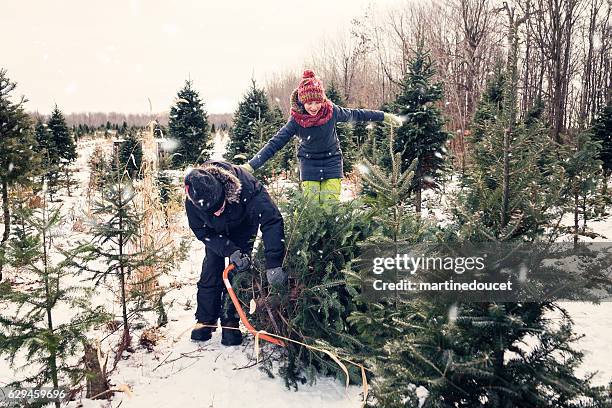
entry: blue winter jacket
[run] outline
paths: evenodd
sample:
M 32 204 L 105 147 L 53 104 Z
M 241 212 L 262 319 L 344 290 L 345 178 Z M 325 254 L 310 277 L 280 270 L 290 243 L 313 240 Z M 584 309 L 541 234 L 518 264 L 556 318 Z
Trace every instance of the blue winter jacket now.
M 375 110 L 351 109 L 340 107 L 334 104 L 332 118 L 326 123 L 320 126 L 302 127 L 292 118 L 283 126 L 249 162 L 255 171 L 262 166 L 294 136 L 298 137 L 300 141 L 297 155 L 300 163 L 300 173 L 302 181 L 317 181 L 343 177 L 343 169 L 342 152 L 336 130 L 336 123 L 341 122 L 372 121 L 383 121 L 385 112 Z

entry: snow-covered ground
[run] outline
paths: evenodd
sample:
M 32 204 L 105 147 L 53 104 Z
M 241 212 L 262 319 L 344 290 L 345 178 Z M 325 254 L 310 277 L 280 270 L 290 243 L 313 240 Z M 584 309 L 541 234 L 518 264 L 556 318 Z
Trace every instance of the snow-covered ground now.
M 257 367 L 253 358 L 253 339 L 249 337 L 241 347 L 227 347 L 220 345 L 220 330 L 213 334 L 212 340 L 206 343 L 191 342 L 189 333 L 194 321 L 196 285 L 203 257 L 203 244 L 193 239 L 188 258 L 174 271 L 160 282 L 170 289 L 165 299 L 169 323 L 159 330 L 160 337 L 152 352 L 140 347 L 120 361 L 110 380 L 114 386 L 128 385 L 132 393 L 116 393 L 111 401 L 82 400 L 71 403 L 72 407 L 81 406 L 86 408 L 101 407 L 146 408 L 165 407 L 263 407 L 270 408 L 291 406 L 300 407 L 328 407 L 347 408 L 361 406 L 361 386 L 351 386 L 346 393 L 343 382 L 328 378 L 320 378 L 314 386 L 304 385 L 297 392 L 287 391 L 281 378 L 270 378 Z M 569 303 L 564 305 L 574 318 L 576 331 L 585 335 L 578 345 L 587 352 L 581 372 L 599 370 L 595 384 L 607 384 L 612 377 L 612 303 L 597 305 L 582 303 Z M 100 140 L 79 142 L 79 157 L 75 166 L 79 187 L 72 197 L 63 197 L 63 212 L 68 215 L 66 223 L 58 233 L 68 241 L 74 241 L 87 236 L 72 231 L 72 224 L 79 218 L 84 217 L 86 206 L 85 192 L 89 178 L 88 159 L 97 144 L 104 143 Z M 435 197 L 427 191 L 424 214 L 438 220 L 444 220 L 443 208 L 446 198 Z M 606 237 L 612 240 L 612 216 L 604 220 L 590 223 L 590 227 Z M 111 313 L 120 313 L 111 292 L 100 291 L 95 302 L 109 305 Z M 18 376 L 0 359 L 0 386 Z M 213 158 L 220 158 L 224 150 L 224 139 L 218 133 Z M 354 187 L 349 183 L 343 184 L 342 200 L 350 200 L 354 195 Z M 105 352 L 117 343 L 116 335 L 102 341 L 102 347 Z M 184 216 L 178 215 L 185 233 L 189 234 Z M 142 330 L 135 330 L 132 335 L 135 345 Z M 149 322 L 155 322 L 155 315 L 149 315 Z M 102 340 L 105 333 L 93 333 Z M 16 279 L 8 271 L 7 279 Z
M 578 371 L 579 374 L 598 371 L 592 382 L 597 385 L 604 385 L 612 382 L 612 300 L 597 305 L 584 302 L 564 302 L 560 303 L 569 313 L 575 324 L 574 328 L 577 333 L 585 335 L 578 343 L 578 348 L 585 352 L 584 362 Z M 582 237 L 582 239 L 592 242 L 612 242 L 612 215 L 608 215 L 606 219 L 588 222 L 588 228 L 601 236 L 593 239 Z M 568 214 L 562 221 L 564 225 L 573 225 L 573 215 Z
M 127 385 L 132 393 L 116 393 L 111 401 L 81 399 L 68 405 L 72 407 L 116 407 L 120 405 L 128 408 L 181 407 L 237 407 L 241 406 L 273 408 L 286 406 L 347 408 L 359 406 L 361 387 L 352 386 L 345 390 L 344 383 L 330 378 L 319 378 L 315 385 L 302 385 L 297 392 L 287 391 L 281 378 L 270 378 L 258 368 L 253 356 L 254 342 L 252 337 L 245 335 L 244 345 L 237 347 L 226 347 L 220 344 L 220 330 L 214 333 L 211 341 L 204 343 L 190 341 L 190 330 L 193 325 L 196 300 L 196 283 L 199 277 L 204 254 L 204 245 L 194 238 L 187 258 L 180 266 L 159 282 L 170 289 L 164 298 L 167 308 L 169 323 L 159 331 L 159 339 L 152 352 L 138 346 L 134 353 L 125 353 L 111 377 L 111 383 L 117 387 Z M 64 195 L 58 197 L 62 204 L 62 214 L 67 215 L 63 224 L 53 234 L 68 245 L 80 239 L 87 239 L 87 234 L 74 232 L 72 228 L 75 221 L 86 218 L 87 202 L 85 194 L 89 180 L 88 160 L 98 144 L 110 153 L 111 143 L 100 139 L 81 141 L 78 146 L 79 156 L 75 165 L 75 177 L 79 184 L 70 197 Z M 120 317 L 121 311 L 110 288 L 101 287 L 92 303 L 106 305 L 108 311 Z M 117 335 L 106 336 L 107 332 L 101 330 L 91 334 L 92 338 L 101 340 L 102 351 L 106 353 L 118 343 Z M 16 373 L 10 368 L 6 360 L 0 360 L 0 386 L 18 378 L 24 372 Z M 216 134 L 213 158 L 221 158 L 224 151 L 225 137 Z M 57 320 L 69 319 L 71 310 L 63 307 L 56 315 Z M 19 283 L 20 278 L 9 270 L 5 270 L 4 277 Z M 190 235 L 185 218 L 181 213 L 177 218 L 182 224 L 184 232 Z M 137 345 L 142 329 L 132 331 L 133 343 Z M 152 326 L 156 320 L 156 314 L 145 315 Z M 113 358 L 110 352 L 109 365 Z

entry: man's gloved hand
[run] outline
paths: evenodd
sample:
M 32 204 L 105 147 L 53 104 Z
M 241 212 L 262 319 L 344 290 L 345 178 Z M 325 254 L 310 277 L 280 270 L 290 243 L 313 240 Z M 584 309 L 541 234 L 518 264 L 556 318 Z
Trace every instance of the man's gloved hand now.
M 277 267 L 275 268 L 271 268 L 266 270 L 266 276 L 269 284 L 275 287 L 286 286 L 288 282 L 288 275 L 284 271 L 282 267 Z
M 395 115 L 385 112 L 384 115 L 384 123 L 388 124 L 394 127 L 398 127 L 402 125 L 403 122 L 402 119 Z
M 246 270 L 249 266 L 250 264 L 250 260 L 248 255 L 247 254 L 243 254 L 240 250 L 236 250 L 230 255 L 229 259 L 231 264 L 232 262 L 235 266 L 236 271 L 242 271 Z
M 243 169 L 252 174 L 255 171 L 249 163 L 245 163 L 238 166 L 239 167 Z

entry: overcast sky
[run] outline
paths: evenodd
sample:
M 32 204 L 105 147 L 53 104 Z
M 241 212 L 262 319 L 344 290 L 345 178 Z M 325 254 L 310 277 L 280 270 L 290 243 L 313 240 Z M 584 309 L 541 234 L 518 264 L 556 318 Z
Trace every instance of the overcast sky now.
M 7 68 L 9 79 L 18 82 L 16 94 L 28 97 L 27 110 L 48 113 L 56 102 L 65 113 L 91 111 L 113 111 L 131 113 L 149 112 L 149 97 L 154 112 L 168 110 L 178 89 L 189 75 L 211 114 L 233 111 L 250 82 L 252 74 L 261 83 L 275 73 L 288 69 L 302 70 L 304 61 L 325 36 L 332 36 L 349 27 L 351 19 L 362 15 L 371 0 L 246 0 L 142 1 L 136 0 L 88 1 L 78 0 L 60 1 L 18 1 L 0 0 L 0 67 Z M 377 5 L 390 4 L 395 0 L 376 0 Z

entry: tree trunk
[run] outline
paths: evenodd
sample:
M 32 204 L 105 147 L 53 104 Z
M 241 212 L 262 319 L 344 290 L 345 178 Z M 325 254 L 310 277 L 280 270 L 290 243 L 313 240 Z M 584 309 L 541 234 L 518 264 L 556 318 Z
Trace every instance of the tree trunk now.
M 578 247 L 577 246 L 578 241 L 579 221 L 579 196 L 577 188 L 574 194 L 574 238 L 573 236 L 574 248 Z
M 51 293 L 48 264 L 47 241 L 46 228 L 43 231 L 43 264 L 45 287 L 45 307 L 47 318 L 47 327 L 52 337 L 54 334 L 54 329 L 52 313 L 52 308 L 55 303 L 55 299 L 52 299 L 53 296 L 57 296 Z M 53 388 L 57 389 L 59 387 L 57 365 L 57 351 L 54 344 L 50 349 L 50 354 L 48 359 L 49 367 Z M 46 215 L 46 203 L 44 203 L 43 215 L 45 224 L 47 222 Z M 60 408 L 60 403 L 58 399 L 55 403 L 56 408 Z
M 123 227 L 123 208 L 121 208 L 119 214 L 119 231 L 120 231 L 118 244 L 119 254 L 119 274 L 122 308 L 123 326 L 124 332 L 123 330 L 122 347 L 124 349 L 130 347 L 131 339 L 129 329 L 127 311 L 127 300 L 126 291 L 125 270 L 123 248 L 124 244 Z M 121 184 L 119 184 L 119 189 L 121 193 Z M 124 201 L 121 198 L 122 206 Z
M 72 197 L 71 194 L 71 186 L 70 173 L 68 168 L 66 165 L 65 173 L 67 190 L 69 198 L 70 197 Z
M 1 243 L 0 244 L 4 247 L 5 243 L 8 239 L 10 235 L 10 211 L 8 193 L 8 182 L 5 180 L 3 180 L 2 185 L 2 194 L 3 210 L 4 226 L 4 230 Z
M 585 193 L 582 198 L 582 204 L 583 222 L 582 231 L 583 235 L 586 231 L 587 221 L 587 197 L 586 193 Z
M 420 165 L 417 165 L 417 168 L 415 172 L 416 187 L 415 188 L 415 198 L 414 200 L 415 210 L 418 216 L 420 216 L 422 208 L 422 171 Z
M 3 252 L 6 246 L 6 242 L 10 235 L 10 210 L 8 198 L 8 183 L 4 178 L 2 184 L 2 198 L 4 226 L 4 230 L 2 238 L 0 242 L 0 252 Z M 0 282 L 2 279 L 2 273 L 4 262 L 0 262 Z
M 504 226 L 508 224 L 509 218 L 509 152 L 509 139 L 510 141 L 509 130 L 504 132 L 504 141 L 503 139 L 504 146 L 503 169 L 502 204 L 501 225 Z
M 90 343 L 86 342 L 84 345 L 84 361 L 85 367 L 89 375 L 86 378 L 86 398 L 96 397 L 96 399 L 109 399 L 111 396 L 110 387 L 105 368 L 99 360 L 97 350 Z
M 507 39 L 509 47 L 507 65 L 507 71 L 509 74 L 509 79 L 505 86 L 505 104 L 508 120 L 507 127 L 504 132 L 503 173 L 502 198 L 501 219 L 500 219 L 502 227 L 508 224 L 509 220 L 509 196 L 510 174 L 509 165 L 510 157 L 510 142 L 514 129 L 517 115 L 516 109 L 518 77 L 517 68 L 518 40 L 518 27 L 524 19 L 515 20 L 514 10 L 510 10 L 506 4 L 510 26 Z

